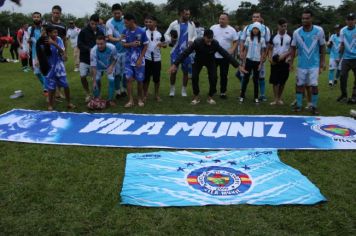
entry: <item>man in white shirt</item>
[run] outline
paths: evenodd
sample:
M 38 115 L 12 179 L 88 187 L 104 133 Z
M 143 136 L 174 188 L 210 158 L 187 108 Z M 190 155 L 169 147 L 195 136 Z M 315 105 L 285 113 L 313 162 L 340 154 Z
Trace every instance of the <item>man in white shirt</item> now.
M 74 71 L 77 72 L 79 71 L 79 66 L 80 62 L 79 58 L 80 52 L 78 46 L 77 47 L 78 36 L 81 30 L 79 29 L 81 28 L 76 27 L 74 21 L 70 21 L 69 24 L 69 29 L 68 27 L 66 38 L 70 40 L 71 44 L 71 46 L 73 49 L 74 59 L 75 67 Z
M 149 84 L 150 82 L 150 78 L 152 77 L 155 87 L 155 98 L 157 102 L 161 101 L 159 94 L 160 81 L 161 71 L 161 48 L 166 46 L 165 40 L 161 33 L 157 29 L 157 19 L 153 16 L 147 16 L 145 19 L 146 30 L 146 34 L 148 39 L 148 46 L 147 50 L 145 54 L 145 78 L 143 84 L 144 98 L 145 102 L 147 100 Z
M 235 29 L 229 25 L 229 17 L 227 13 L 222 13 L 219 18 L 219 24 L 214 25 L 210 28 L 214 33 L 214 39 L 217 40 L 222 48 L 229 52 L 229 54 L 233 55 L 237 47 L 238 37 L 237 33 Z M 215 58 L 217 67 L 220 67 L 220 98 L 226 99 L 227 82 L 228 78 L 229 65 L 229 61 L 225 60 L 219 53 L 215 53 Z

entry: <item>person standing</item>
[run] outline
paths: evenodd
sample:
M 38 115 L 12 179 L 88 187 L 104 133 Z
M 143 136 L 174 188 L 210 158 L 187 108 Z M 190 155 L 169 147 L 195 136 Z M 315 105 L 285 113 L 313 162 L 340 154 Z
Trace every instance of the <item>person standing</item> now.
M 235 29 L 229 25 L 229 15 L 226 13 L 222 13 L 219 18 L 219 24 L 214 25 L 210 28 L 214 34 L 214 39 L 216 39 L 222 47 L 232 55 L 233 55 L 238 45 L 237 46 L 238 41 L 238 37 Z M 219 53 L 215 53 L 216 66 L 220 68 L 220 98 L 225 99 L 227 98 L 226 94 L 228 81 L 229 61 L 225 60 Z
M 346 21 L 346 25 L 340 32 L 340 54 L 342 55 L 343 61 L 342 59 L 341 72 L 340 82 L 341 96 L 336 100 L 340 102 L 346 101 L 351 104 L 356 104 L 356 29 L 355 25 L 356 21 L 354 12 L 347 15 Z M 352 97 L 347 101 L 347 87 L 348 74 L 351 69 L 354 75 L 354 84 L 353 88 Z
M 212 30 L 209 29 L 204 31 L 204 37 L 196 39 L 191 46 L 190 46 L 180 54 L 176 61 L 172 65 L 169 70 L 170 73 L 175 73 L 180 63 L 181 63 L 195 50 L 195 55 L 193 67 L 192 81 L 194 98 L 191 103 L 193 105 L 200 103 L 200 99 L 199 94 L 200 94 L 199 81 L 199 74 L 204 66 L 208 69 L 209 89 L 207 103 L 212 105 L 217 104 L 213 98 L 213 97 L 216 92 L 216 68 L 215 53 L 218 52 L 226 60 L 233 64 L 234 67 L 238 67 L 238 63 L 235 58 L 224 49 L 219 44 L 214 38 L 214 34 Z M 240 69 L 245 72 L 242 67 Z
M 74 62 L 75 66 L 74 71 L 77 72 L 79 71 L 79 66 L 80 62 L 79 58 L 80 54 L 80 51 L 77 45 L 78 37 L 79 34 L 81 30 L 80 28 L 76 27 L 74 21 L 70 21 L 69 24 L 69 26 L 67 32 L 66 38 L 70 40 L 71 46 L 73 50 Z
M 42 27 L 42 17 L 41 13 L 37 12 L 32 13 L 33 25 L 28 28 L 29 42 L 31 46 L 32 62 L 33 70 L 35 75 L 39 80 L 41 84 L 44 94 L 45 96 L 49 95 L 47 93 L 46 82 L 45 78 L 41 72 L 39 65 L 39 62 L 37 57 L 36 48 L 36 44 L 37 40 L 41 37 Z
M 28 60 L 29 62 L 30 47 L 28 41 L 29 37 L 28 30 L 28 25 L 26 22 L 17 32 L 17 40 L 19 44 L 19 54 L 22 66 L 22 70 L 25 72 L 27 72 L 30 70 Z
M 167 46 L 165 42 L 164 38 L 161 33 L 157 29 L 157 19 L 153 16 L 147 16 L 145 19 L 147 29 L 146 30 L 146 35 L 148 39 L 148 47 L 145 56 L 145 77 L 143 85 L 144 97 L 144 101 L 146 101 L 148 96 L 148 92 L 150 80 L 151 76 L 152 77 L 154 84 L 155 98 L 157 102 L 161 101 L 159 94 L 160 81 L 161 73 L 161 48 L 165 48 Z
M 288 79 L 289 75 L 290 62 L 289 58 L 290 54 L 290 48 L 292 39 L 287 32 L 288 23 L 287 23 L 286 19 L 282 18 L 278 22 L 278 32 L 272 36 L 269 43 L 268 56 L 271 66 L 270 83 L 273 85 L 274 101 L 271 102 L 270 105 L 283 105 L 284 103 L 281 98 L 284 88 L 285 84 Z
M 318 85 L 318 78 L 324 69 L 325 67 L 325 37 L 324 30 L 320 27 L 313 24 L 313 12 L 307 9 L 302 14 L 302 26 L 294 31 L 291 46 L 292 49 L 291 54 L 291 65 L 293 65 L 294 59 L 296 56 L 296 52 L 298 49 L 298 62 L 296 74 L 297 78 L 296 87 L 296 105 L 294 109 L 295 112 L 300 112 L 302 109 L 303 93 L 304 95 L 305 86 L 310 86 L 311 90 L 311 111 L 314 116 L 319 114 L 317 107 L 319 94 Z
M 137 83 L 138 99 L 138 106 L 141 107 L 145 106 L 143 99 L 143 83 L 145 76 L 145 55 L 147 50 L 148 44 L 148 40 L 145 31 L 136 24 L 136 19 L 134 15 L 130 14 L 125 14 L 124 19 L 126 29 L 123 31 L 123 35 L 125 35 L 122 40 L 123 45 L 126 49 L 125 71 L 125 75 L 127 80 L 128 93 L 129 101 L 125 104 L 125 108 L 129 108 L 134 106 L 133 91 L 133 83 L 136 79 Z
M 196 38 L 196 29 L 194 23 L 190 19 L 190 10 L 183 8 L 179 10 L 179 19 L 172 22 L 167 30 L 164 35 L 165 38 L 168 44 L 171 44 L 173 47 L 171 53 L 171 65 L 175 62 L 180 54 L 187 48 L 191 45 Z M 183 84 L 181 94 L 185 98 L 187 95 L 187 89 L 188 79 L 189 73 L 191 69 L 192 59 L 191 57 L 187 57 L 181 65 L 183 74 Z M 175 94 L 175 87 L 177 72 L 173 72 L 170 76 L 170 91 L 169 96 L 174 98 Z
M 252 26 L 255 22 L 257 22 L 261 23 L 261 35 L 264 39 L 266 43 L 270 41 L 270 29 L 263 23 L 263 19 L 260 12 L 254 12 L 252 16 L 252 24 L 246 26 L 241 33 L 240 42 L 240 56 L 242 60 L 246 59 L 241 57 L 244 50 L 244 46 L 246 38 L 251 34 Z M 265 94 L 265 64 L 263 63 L 261 67 L 261 68 L 259 76 L 259 89 L 260 95 L 259 100 L 262 101 L 267 101 Z M 263 57 L 266 58 L 266 56 Z
M 329 68 L 329 73 L 328 82 L 330 87 L 334 86 L 337 82 L 338 77 L 339 79 L 341 68 L 341 59 L 339 51 L 340 49 L 340 32 L 341 26 L 337 24 L 334 28 L 336 32 L 330 36 L 330 38 L 327 44 L 327 48 L 328 47 L 330 51 Z M 335 74 L 335 69 L 336 71 L 336 77 Z
M 96 38 L 100 35 L 105 36 L 98 26 L 99 19 L 99 15 L 93 14 L 90 18 L 88 25 L 84 28 L 80 32 L 78 36 L 78 46 L 80 53 L 80 62 L 79 66 L 81 82 L 82 86 L 86 93 L 85 102 L 90 102 L 91 95 L 87 78 L 90 74 L 90 52 L 92 48 L 96 45 Z
M 115 69 L 115 86 L 117 97 L 126 97 L 127 82 L 124 75 L 126 57 L 125 56 L 125 49 L 121 42 L 123 35 L 123 31 L 125 30 L 125 26 L 123 16 L 122 8 L 120 4 L 114 4 L 112 7 L 112 13 L 113 17 L 107 21 L 106 26 L 106 34 L 108 37 L 108 41 L 116 46 L 117 56 L 117 63 Z

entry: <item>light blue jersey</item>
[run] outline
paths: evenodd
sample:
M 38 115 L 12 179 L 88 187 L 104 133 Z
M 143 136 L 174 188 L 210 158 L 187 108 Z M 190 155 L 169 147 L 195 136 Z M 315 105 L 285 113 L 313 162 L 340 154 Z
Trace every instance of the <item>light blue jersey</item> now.
M 96 45 L 91 51 L 90 56 L 91 63 L 90 61 L 90 66 L 92 67 L 96 67 L 98 71 L 106 71 L 111 64 L 115 61 L 117 60 L 117 53 L 116 48 L 113 44 L 109 43 L 106 43 L 106 47 L 104 51 L 100 51 Z
M 41 28 L 36 28 L 32 30 L 32 27 L 34 26 L 32 26 L 28 28 L 28 34 L 30 38 L 31 42 L 31 46 L 32 56 L 33 59 L 37 57 L 36 52 L 36 44 L 37 40 L 41 37 Z M 32 31 L 32 35 L 31 33 Z
M 118 21 L 113 18 L 112 18 L 108 20 L 106 24 L 106 35 L 111 35 L 115 38 L 120 38 L 123 33 L 123 32 L 125 29 L 124 21 L 122 17 L 122 19 Z M 113 43 L 115 46 L 118 53 L 124 53 L 125 51 L 125 49 L 120 42 L 113 42 Z
M 123 33 L 126 35 L 124 42 L 129 43 L 137 41 L 140 41 L 140 46 L 127 48 L 126 53 L 126 65 L 135 66 L 141 54 L 145 44 L 148 44 L 148 39 L 146 33 L 142 28 L 138 27 L 133 31 L 131 31 L 127 29 L 125 29 Z M 145 65 L 145 60 L 143 60 L 141 65 Z
M 298 68 L 302 69 L 306 69 L 319 68 L 320 66 L 320 46 L 325 46 L 325 35 L 323 30 L 321 27 L 313 25 L 311 31 L 307 32 L 301 27 L 294 31 L 291 46 L 297 47 L 298 51 Z
M 340 59 L 340 55 L 339 51 L 340 47 L 340 35 L 338 36 L 337 34 L 333 34 L 330 36 L 330 40 L 329 40 L 332 44 L 332 46 L 330 50 L 330 59 L 335 59 L 333 60 Z
M 349 29 L 346 25 L 345 27 L 341 29 L 340 34 L 340 43 L 341 41 L 344 45 L 344 51 L 343 58 L 346 59 L 356 59 L 356 28 L 354 25 L 353 29 Z

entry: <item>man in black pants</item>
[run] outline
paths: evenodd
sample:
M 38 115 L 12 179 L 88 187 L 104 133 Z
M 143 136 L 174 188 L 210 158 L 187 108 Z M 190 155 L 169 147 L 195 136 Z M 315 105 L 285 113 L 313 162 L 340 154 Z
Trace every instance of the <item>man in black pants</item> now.
M 210 85 L 207 103 L 212 104 L 216 104 L 212 97 L 216 92 L 216 64 L 214 55 L 217 51 L 221 55 L 227 60 L 236 68 L 239 66 L 239 63 L 225 50 L 221 47 L 217 41 L 213 39 L 214 34 L 212 30 L 205 30 L 203 38 L 196 39 L 193 44 L 186 49 L 177 59 L 170 68 L 169 71 L 171 73 L 175 73 L 179 64 L 194 51 L 196 53 L 192 70 L 192 81 L 194 97 L 191 103 L 192 105 L 196 105 L 200 102 L 199 93 L 200 93 L 199 86 L 199 75 L 203 67 L 205 65 L 208 71 L 209 87 Z M 247 72 L 241 67 L 239 68 L 244 72 Z

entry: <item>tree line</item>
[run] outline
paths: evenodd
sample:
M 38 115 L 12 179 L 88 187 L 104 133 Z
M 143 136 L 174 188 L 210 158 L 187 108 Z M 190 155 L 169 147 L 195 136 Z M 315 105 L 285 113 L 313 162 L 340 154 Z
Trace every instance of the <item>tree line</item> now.
M 256 5 L 248 1 L 241 2 L 237 9 L 230 9 L 229 13 L 230 17 L 230 24 L 242 26 L 248 24 L 251 20 L 251 16 L 253 12 L 258 11 L 261 13 L 266 25 L 273 30 L 277 24 L 278 19 L 282 17 L 286 18 L 290 24 L 289 29 L 296 29 L 300 24 L 302 11 L 306 8 L 312 9 L 315 15 L 314 19 L 314 23 L 323 27 L 327 35 L 332 32 L 335 24 L 343 24 L 346 14 L 352 12 L 356 12 L 356 1 L 352 0 L 343 0 L 338 7 L 332 6 L 325 6 L 316 0 L 260 0 Z M 168 27 L 169 23 L 178 17 L 178 9 L 182 7 L 188 7 L 191 11 L 192 19 L 199 22 L 201 26 L 208 28 L 212 25 L 217 23 L 219 14 L 227 11 L 221 3 L 217 0 L 169 0 L 163 4 L 155 4 L 141 0 L 122 3 L 124 11 L 134 13 L 140 25 L 143 21 L 146 15 L 155 15 L 159 20 L 159 26 L 162 31 Z M 7 11 L 0 12 L 0 34 L 5 35 L 8 31 L 13 32 L 17 30 L 22 24 L 32 22 L 31 14 L 14 13 Z M 105 21 L 111 17 L 111 6 L 103 1 L 97 1 L 95 12 Z M 88 22 L 89 15 L 82 17 L 77 17 L 71 14 L 63 14 L 63 21 L 66 23 L 71 20 L 75 21 L 77 26 L 82 27 Z M 45 13 L 43 17 L 46 20 L 50 19 L 50 13 Z

